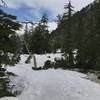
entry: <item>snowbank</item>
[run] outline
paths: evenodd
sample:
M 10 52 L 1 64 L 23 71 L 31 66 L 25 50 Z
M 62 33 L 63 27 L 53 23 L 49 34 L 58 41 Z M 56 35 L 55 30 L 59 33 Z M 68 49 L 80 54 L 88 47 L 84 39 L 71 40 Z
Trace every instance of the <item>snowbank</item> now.
M 39 55 L 34 55 L 36 56 L 37 66 L 39 67 L 43 67 L 44 63 L 48 60 L 50 60 L 52 62 L 56 61 L 53 59 L 57 58 L 61 58 L 62 56 L 62 54 L 60 53 L 56 53 L 58 54 L 51 54 Z

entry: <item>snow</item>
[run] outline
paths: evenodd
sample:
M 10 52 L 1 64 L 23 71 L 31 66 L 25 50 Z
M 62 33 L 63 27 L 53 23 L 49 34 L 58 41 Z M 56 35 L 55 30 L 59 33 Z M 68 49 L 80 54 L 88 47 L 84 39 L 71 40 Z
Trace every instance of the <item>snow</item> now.
M 55 61 L 54 58 L 61 58 L 62 54 L 60 53 L 56 53 L 58 54 L 51 54 L 39 55 L 35 55 L 36 59 L 38 65 L 36 66 L 40 67 L 41 66 L 42 67 L 47 60 L 51 60 L 49 61 L 54 62 Z M 32 62 L 32 61 L 31 60 L 31 62 Z
M 0 100 L 18 100 L 18 98 L 12 97 L 4 97 L 6 98 L 1 98 Z
M 28 64 L 25 64 L 24 62 L 27 56 L 28 55 L 24 55 L 20 57 L 22 58 L 22 59 L 19 64 L 18 64 L 14 67 L 8 67 L 8 71 L 15 73 L 19 77 L 11 77 L 11 84 L 14 84 L 15 86 L 13 90 L 13 91 L 18 90 L 19 90 L 19 86 L 22 90 L 22 93 L 15 98 L 7 97 L 0 99 L 1 100 L 100 100 L 100 85 L 91 81 L 86 79 L 87 77 L 87 75 L 83 74 L 73 71 L 57 69 L 58 70 L 51 69 L 47 70 L 37 71 L 32 70 L 32 63 Z M 51 58 L 49 59 L 53 60 L 54 58 L 54 55 L 52 54 L 48 54 L 46 55 L 36 55 L 37 61 L 38 59 L 38 64 L 43 64 L 43 63 L 49 55 Z M 59 53 L 58 55 L 57 53 L 55 56 L 60 57 Z
M 48 26 L 47 24 L 49 32 L 51 32 L 57 28 L 57 23 L 55 22 L 48 22 Z M 19 34 L 17 35 L 23 35 L 25 32 L 25 28 L 26 24 L 23 22 L 18 22 L 23 26 L 19 29 L 21 30 L 15 31 Z M 31 32 L 32 28 L 31 30 L 32 27 L 32 24 L 30 23 L 27 24 L 28 28 L 28 32 L 30 30 Z M 38 23 L 33 26 L 35 28 L 36 27 Z M 26 22 L 27 22 L 27 21 L 26 20 Z

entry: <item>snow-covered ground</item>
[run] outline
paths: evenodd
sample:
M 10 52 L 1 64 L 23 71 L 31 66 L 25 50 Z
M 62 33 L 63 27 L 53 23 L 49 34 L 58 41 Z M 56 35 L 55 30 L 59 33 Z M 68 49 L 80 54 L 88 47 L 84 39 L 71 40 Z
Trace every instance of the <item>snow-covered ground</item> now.
M 52 62 L 56 61 L 53 59 L 56 58 L 61 58 L 62 56 L 62 54 L 60 53 L 56 53 L 58 54 L 51 54 L 39 55 L 35 55 L 37 61 L 37 65 L 39 65 L 36 67 L 42 67 L 44 64 L 44 62 L 47 62 L 45 61 L 50 60 Z M 31 62 L 32 64 L 32 59 Z
M 67 70 L 67 71 L 59 69 L 57 70 L 52 69 L 39 71 L 33 71 L 32 68 L 33 64 L 32 63 L 28 64 L 25 64 L 24 62 L 27 56 L 28 55 L 25 55 L 21 57 L 22 59 L 19 64 L 18 64 L 14 67 L 8 67 L 8 71 L 15 73 L 15 74 L 19 76 L 13 78 L 12 76 L 11 79 L 11 85 L 14 84 L 14 87 L 13 91 L 18 90 L 22 90 L 22 93 L 16 97 L 9 97 L 1 98 L 0 100 L 100 100 L 100 85 L 91 81 L 86 79 L 87 76 L 83 74 L 73 71 L 71 71 Z M 49 55 L 50 56 L 51 56 L 50 60 L 51 58 L 53 61 L 54 55 L 50 54 L 46 55 L 42 55 L 42 56 L 37 55 L 36 57 L 38 61 L 38 65 L 42 65 L 46 58 L 47 60 Z M 55 56 L 59 56 L 59 57 L 61 56 L 56 54 Z

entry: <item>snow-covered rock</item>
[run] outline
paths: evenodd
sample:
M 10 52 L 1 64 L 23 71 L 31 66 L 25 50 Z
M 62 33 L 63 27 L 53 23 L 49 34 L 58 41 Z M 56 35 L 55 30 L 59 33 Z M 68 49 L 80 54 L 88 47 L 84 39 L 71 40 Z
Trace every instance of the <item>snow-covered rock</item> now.
M 62 56 L 62 54 L 61 53 L 57 53 L 55 54 L 51 54 L 39 55 L 35 55 L 36 57 L 38 67 L 41 67 L 39 66 L 43 67 L 44 63 L 48 60 L 50 60 L 52 62 L 56 61 L 55 60 L 55 58 L 61 58 Z M 32 62 L 32 61 L 31 60 L 31 62 Z

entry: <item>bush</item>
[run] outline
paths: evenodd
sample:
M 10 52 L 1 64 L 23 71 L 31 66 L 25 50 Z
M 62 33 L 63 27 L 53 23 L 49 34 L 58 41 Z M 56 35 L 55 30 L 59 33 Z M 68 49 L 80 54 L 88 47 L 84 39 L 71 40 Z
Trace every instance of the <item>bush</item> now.
M 50 60 L 47 60 L 44 65 L 43 68 L 46 69 L 52 68 L 52 64 Z
M 15 95 L 11 93 L 11 90 L 10 92 L 8 88 L 9 80 L 6 78 L 1 78 L 0 81 L 0 97 L 9 96 L 13 96 Z
M 11 87 L 10 89 L 9 84 L 10 80 L 7 78 L 4 77 L 13 76 L 17 76 L 13 73 L 11 72 L 7 72 L 5 75 L 5 72 L 1 71 L 0 72 L 0 97 L 9 96 L 14 96 L 16 95 L 11 92 Z
M 0 72 L 0 77 L 4 77 L 5 75 L 5 73 L 4 72 Z
M 54 67 L 56 70 L 58 68 L 67 69 L 67 65 L 65 60 L 63 58 L 59 59 L 55 58 Z
M 46 61 L 43 67 L 45 69 L 53 68 L 56 69 L 58 68 L 67 69 L 67 65 L 65 60 L 63 58 L 59 59 L 61 58 L 55 58 L 54 60 L 56 61 L 52 62 L 49 60 Z

